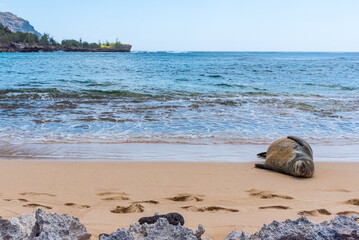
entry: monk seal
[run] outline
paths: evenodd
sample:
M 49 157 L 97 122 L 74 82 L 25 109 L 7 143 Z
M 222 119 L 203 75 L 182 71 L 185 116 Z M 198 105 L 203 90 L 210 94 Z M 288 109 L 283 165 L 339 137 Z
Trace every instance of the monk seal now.
M 289 137 L 279 139 L 271 144 L 266 152 L 264 152 L 257 154 L 258 157 L 266 159 L 265 164 L 255 164 L 255 167 L 265 169 L 271 170 L 290 175 L 297 177 L 309 178 L 313 176 L 314 172 L 313 152 L 311 147 L 306 141 L 301 138 L 292 136 L 287 136 Z

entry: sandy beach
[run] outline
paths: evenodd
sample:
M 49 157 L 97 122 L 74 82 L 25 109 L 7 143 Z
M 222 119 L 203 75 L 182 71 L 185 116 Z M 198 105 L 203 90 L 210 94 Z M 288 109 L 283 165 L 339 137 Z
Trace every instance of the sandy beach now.
M 78 217 L 92 234 L 94 239 L 101 233 L 110 233 L 122 227 L 128 228 L 129 224 L 137 221 L 140 217 L 152 215 L 156 212 L 162 213 L 179 212 L 185 217 L 185 227 L 196 229 L 198 224 L 202 224 L 206 230 L 205 236 L 215 239 L 222 239 L 233 230 L 244 230 L 250 233 L 257 231 L 263 225 L 275 220 L 296 219 L 301 214 L 306 214 L 311 219 L 318 222 L 331 219 L 338 213 L 350 214 L 359 212 L 359 208 L 352 199 L 359 199 L 359 163 L 321 162 L 316 164 L 316 173 L 312 179 L 299 179 L 281 174 L 253 168 L 253 163 L 208 163 L 176 162 L 74 162 L 28 161 L 2 160 L 0 164 L 0 216 L 7 218 L 34 211 L 38 207 L 58 213 L 65 213 Z
M 258 239 L 359 239 L 359 34 L 357 30 L 359 1 L 263 1 L 101 1 L 52 1 L 0 0 L 0 239 L 76 239 L 80 240 L 139 239 L 193 240 Z

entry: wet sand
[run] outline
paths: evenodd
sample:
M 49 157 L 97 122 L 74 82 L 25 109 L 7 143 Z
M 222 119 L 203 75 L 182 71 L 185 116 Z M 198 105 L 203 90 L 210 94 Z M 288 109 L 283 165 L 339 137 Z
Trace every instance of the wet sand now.
M 59 161 L 135 161 L 154 162 L 158 161 L 165 162 L 249 162 L 258 160 L 256 153 L 262 152 L 267 150 L 269 144 L 210 144 L 206 145 L 155 143 L 57 143 L 38 143 L 12 144 L 0 142 L 0 160 L 8 160 L 12 159 L 19 160 L 36 160 Z M 327 162 L 354 162 L 359 161 L 359 156 L 358 145 L 321 145 L 311 144 L 314 152 L 314 157 L 316 162 L 326 161 Z
M 316 173 L 312 179 L 299 179 L 281 174 L 253 168 L 253 163 L 135 162 L 97 162 L 75 161 L 20 161 L 12 159 L 0 161 L 0 216 L 7 218 L 34 211 L 38 207 L 58 213 L 65 213 L 78 217 L 93 235 L 95 240 L 99 233 L 109 233 L 137 221 L 140 217 L 149 216 L 155 213 L 179 212 L 185 217 L 185 227 L 196 229 L 198 224 L 202 224 L 206 230 L 205 236 L 215 239 L 222 239 L 233 230 L 244 230 L 250 233 L 257 231 L 264 224 L 268 224 L 274 220 L 282 221 L 288 218 L 295 219 L 301 214 L 306 214 L 311 219 L 317 221 L 329 220 L 339 213 L 351 214 L 359 211 L 359 206 L 355 205 L 359 200 L 359 162 L 322 162 L 316 163 Z

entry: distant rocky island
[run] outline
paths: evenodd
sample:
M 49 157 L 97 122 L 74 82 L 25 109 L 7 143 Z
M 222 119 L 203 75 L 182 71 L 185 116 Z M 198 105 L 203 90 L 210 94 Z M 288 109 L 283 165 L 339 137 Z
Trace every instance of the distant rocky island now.
M 41 51 L 48 52 L 54 51 L 77 52 L 130 52 L 132 45 L 128 44 L 122 44 L 121 42 L 117 41 L 113 43 L 105 42 L 107 43 L 91 43 L 80 40 L 79 41 L 71 39 L 63 40 L 59 43 L 47 34 L 41 34 L 35 30 L 35 28 L 27 21 L 9 12 L 0 12 L 0 52 L 37 52 Z

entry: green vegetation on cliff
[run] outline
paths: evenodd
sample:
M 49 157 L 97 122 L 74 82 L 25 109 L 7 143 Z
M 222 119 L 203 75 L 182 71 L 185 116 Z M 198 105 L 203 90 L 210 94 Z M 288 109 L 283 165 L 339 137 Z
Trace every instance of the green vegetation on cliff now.
M 62 40 L 61 45 L 66 48 L 76 48 L 93 49 L 97 49 L 101 47 L 99 44 L 95 43 L 89 43 L 85 41 L 84 42 L 80 40 L 81 41 L 78 41 L 71 39 L 69 40 Z
M 40 38 L 36 35 L 32 33 L 17 32 L 13 33 L 6 27 L 1 23 L 0 24 L 0 43 L 7 44 L 15 43 L 19 43 L 31 45 L 37 44 L 45 47 L 54 46 L 59 46 L 59 44 L 51 37 L 47 34 L 43 34 L 41 38 Z
M 39 43 L 39 38 L 35 34 L 29 33 L 18 32 L 14 33 L 10 31 L 6 26 L 5 28 L 1 22 L 0 25 L 0 42 L 5 43 L 9 43 L 13 42 L 18 43 L 20 42 L 26 44 L 32 44 Z

